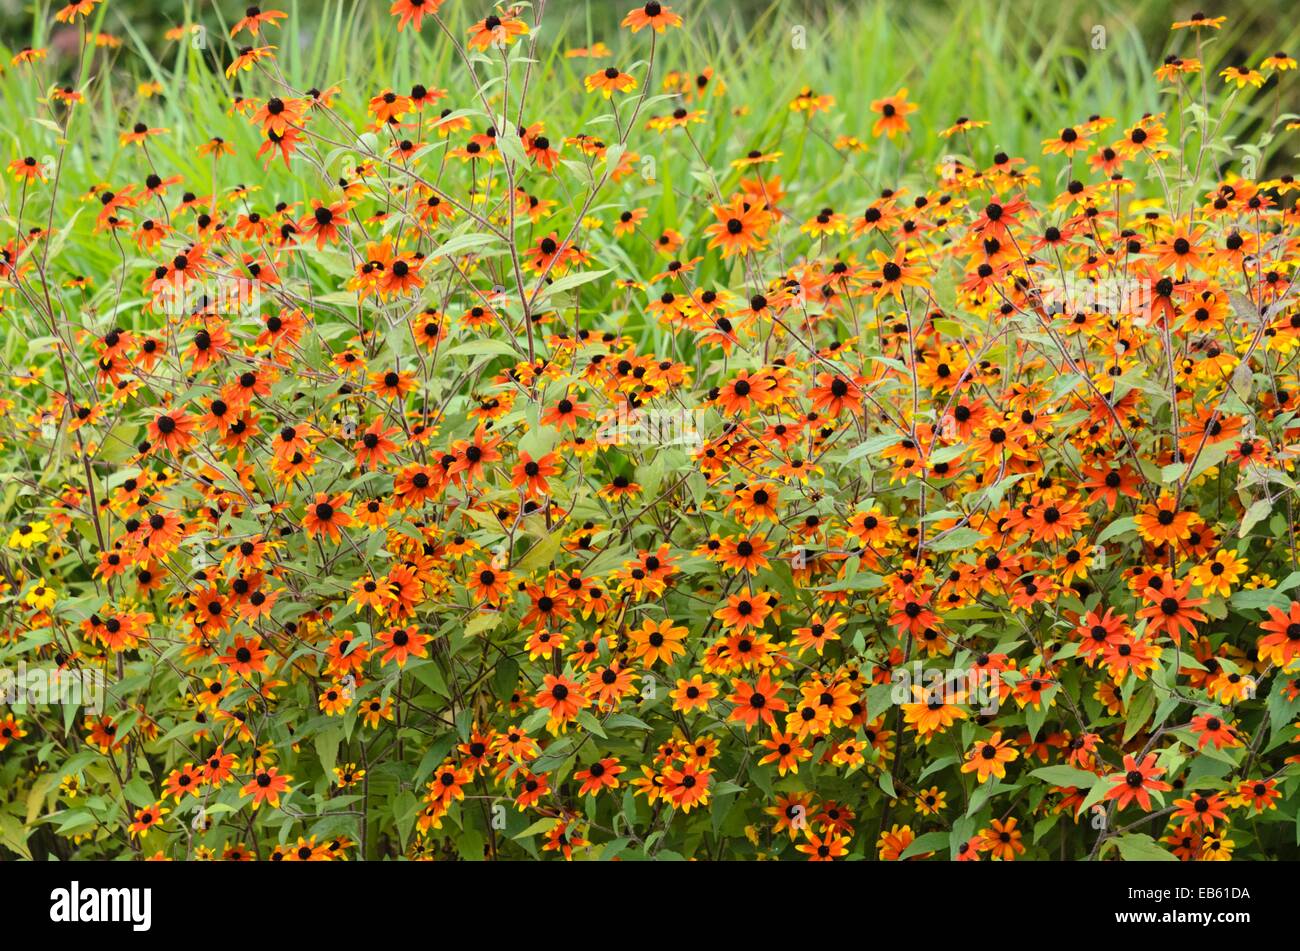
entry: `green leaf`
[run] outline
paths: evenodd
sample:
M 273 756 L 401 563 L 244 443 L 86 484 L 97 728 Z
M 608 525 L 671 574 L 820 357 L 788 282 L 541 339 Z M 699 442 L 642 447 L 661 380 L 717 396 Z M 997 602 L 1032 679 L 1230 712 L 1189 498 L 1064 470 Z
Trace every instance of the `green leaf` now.
M 415 785 L 419 786 L 433 771 L 442 761 L 455 743 L 456 737 L 454 733 L 450 733 L 435 740 L 422 757 L 413 779 Z
M 1153 688 L 1145 687 L 1134 695 L 1130 703 L 1125 722 L 1123 741 L 1127 742 L 1148 722 L 1155 704 Z
M 28 793 L 26 807 L 25 825 L 30 826 L 45 807 L 47 797 L 60 783 L 60 773 L 48 772 L 38 776 Z
M 1136 520 L 1131 517 L 1114 520 L 1098 535 L 1095 544 L 1100 545 L 1112 539 L 1129 532 L 1135 532 L 1137 528 Z
M 1238 532 L 1238 537 L 1245 537 L 1256 524 L 1268 517 L 1272 507 L 1272 502 L 1267 497 L 1256 501 L 1251 504 L 1244 514 Z
M 29 832 L 19 821 L 17 817 L 6 813 L 0 813 L 0 842 L 15 853 L 29 860 L 33 858 L 26 844 Z
M 1124 860 L 1129 861 L 1178 861 L 1177 857 L 1157 844 L 1149 835 L 1137 833 L 1128 833 L 1117 837 L 1115 841 Z
M 852 449 L 845 458 L 846 462 L 850 462 L 868 455 L 878 453 L 899 443 L 903 438 L 902 434 L 886 434 L 864 440 Z
M 1187 468 L 1187 464 L 1183 462 L 1177 462 L 1162 467 L 1160 471 L 1160 481 L 1164 484 L 1172 484 L 1177 482 L 1183 475 Z
M 599 720 L 590 712 L 586 710 L 578 711 L 577 718 L 578 723 L 591 733 L 602 738 L 607 738 L 607 735 Z
M 484 836 L 476 829 L 469 828 L 463 829 L 457 840 L 457 851 L 461 858 L 467 861 L 476 861 L 480 862 L 484 860 Z
M 451 697 L 442 673 L 437 663 L 431 660 L 411 665 L 410 670 L 414 678 L 436 693 L 444 697 Z
M 322 767 L 323 774 L 328 778 L 332 778 L 333 770 L 336 763 L 339 744 L 342 736 L 340 728 L 330 727 L 317 734 L 314 741 L 315 750 Z
M 966 814 L 970 816 L 976 815 L 992 798 L 1001 793 L 1010 791 L 1018 788 L 1013 784 L 1000 782 L 990 779 L 979 785 L 972 795 Z
M 495 355 L 518 356 L 518 351 L 510 344 L 502 340 L 487 337 L 454 346 L 446 351 L 447 356 L 464 355 Z
M 647 731 L 651 730 L 652 727 L 639 718 L 633 715 L 625 713 L 616 713 L 608 717 L 605 722 L 605 726 L 611 729 L 617 729 L 622 727 Z
M 554 818 L 544 818 L 535 822 L 519 833 L 513 836 L 513 839 L 518 840 L 549 832 L 559 820 Z
M 126 799 L 135 806 L 143 808 L 152 804 L 157 800 L 145 779 L 137 776 L 123 786 L 123 793 Z
M 393 813 L 402 847 L 405 847 L 415 823 L 421 805 L 411 790 L 401 790 L 393 800 Z
M 1257 589 L 1242 590 L 1234 593 L 1229 600 L 1229 604 L 1234 608 L 1241 610 L 1265 610 L 1269 607 L 1277 607 L 1284 610 L 1290 605 L 1290 599 L 1275 589 L 1261 588 Z
M 954 551 L 971 547 L 983 541 L 985 537 L 982 532 L 968 527 L 961 527 L 939 534 L 933 541 L 926 544 L 927 548 L 933 551 L 940 552 Z
M 931 831 L 923 834 L 914 839 L 904 850 L 900 855 L 900 859 L 907 859 L 920 854 L 945 850 L 949 847 L 949 833 L 945 831 Z
M 543 569 L 549 567 L 560 550 L 568 530 L 564 529 L 558 529 L 534 545 L 518 564 L 518 570 L 522 572 L 529 572 Z
M 1030 775 L 1057 786 L 1089 789 L 1102 779 L 1095 774 L 1066 765 L 1053 765 L 1032 770 Z
M 458 235 L 430 251 L 428 258 L 453 256 L 475 248 L 482 247 L 500 241 L 496 236 L 490 233 L 477 232 Z
M 1053 812 L 1053 813 L 1041 819 L 1035 823 L 1032 840 L 1036 845 L 1042 837 L 1054 827 L 1061 817 L 1061 812 Z
M 566 275 L 555 280 L 545 287 L 544 296 L 553 296 L 594 281 L 609 273 L 609 269 L 603 270 L 580 272 Z
M 464 628 L 464 635 L 468 637 L 479 636 L 495 628 L 500 622 L 503 614 L 499 611 L 482 609 Z
M 1025 711 L 1026 724 L 1032 740 L 1037 738 L 1046 720 L 1049 711 L 1048 702 L 1048 692 L 1044 691 L 1041 704 L 1034 706 L 1028 706 Z

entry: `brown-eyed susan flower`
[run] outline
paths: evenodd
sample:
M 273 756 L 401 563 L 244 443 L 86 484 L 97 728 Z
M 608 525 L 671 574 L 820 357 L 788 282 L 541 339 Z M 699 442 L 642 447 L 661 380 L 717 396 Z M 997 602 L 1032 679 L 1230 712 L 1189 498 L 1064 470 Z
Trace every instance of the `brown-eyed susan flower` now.
M 255 771 L 251 780 L 241 788 L 240 795 L 253 797 L 253 808 L 257 809 L 264 804 L 268 804 L 273 808 L 279 808 L 282 793 L 286 793 L 289 783 L 294 777 L 280 773 L 277 767 L 271 766 L 265 769 L 260 768 Z
M 14 528 L 9 537 L 8 542 L 9 547 L 21 550 L 29 550 L 39 545 L 43 545 L 49 542 L 51 526 L 49 522 L 41 520 L 34 520 L 21 523 Z
M 1194 635 L 1196 623 L 1206 621 L 1206 616 L 1196 608 L 1206 603 L 1206 599 L 1189 597 L 1192 580 L 1188 578 L 1179 585 L 1159 588 L 1147 587 L 1142 596 L 1151 604 L 1138 610 L 1137 617 L 1148 619 L 1147 631 L 1152 634 L 1163 631 L 1176 641 L 1180 639 L 1183 632 Z
M 251 71 L 256 63 L 274 56 L 275 46 L 269 46 L 257 47 L 247 46 L 239 49 L 237 54 L 226 69 L 225 74 L 227 79 L 233 78 L 240 71 Z
M 416 32 L 420 30 L 424 16 L 435 17 L 445 0 L 396 0 L 390 8 L 390 13 L 398 19 L 397 29 L 400 34 L 409 23 Z
M 1178 541 L 1188 537 L 1194 513 L 1179 508 L 1175 498 L 1167 493 L 1162 495 L 1155 503 L 1143 507 L 1135 518 L 1139 532 L 1144 539 L 1154 543 Z
M 136 144 L 144 144 L 148 138 L 166 133 L 167 129 L 149 127 L 146 123 L 138 122 L 133 125 L 132 129 L 119 135 L 119 141 L 121 145 Z
M 628 92 L 636 88 L 637 82 L 634 76 L 621 71 L 614 65 L 588 75 L 584 80 L 584 86 L 590 92 L 600 92 L 604 98 L 609 99 L 616 92 Z
M 1227 16 L 1212 17 L 1198 11 L 1187 20 L 1177 21 L 1172 24 L 1172 29 L 1176 30 L 1183 29 L 1220 29 L 1227 20 Z
M 321 536 L 334 543 L 339 543 L 341 536 L 341 530 L 351 524 L 352 518 L 345 509 L 346 497 L 341 494 L 330 497 L 323 493 L 317 493 L 313 502 L 308 505 L 302 524 L 309 537 Z
M 721 248 L 724 258 L 762 248 L 762 239 L 771 224 L 770 216 L 762 204 L 751 205 L 737 197 L 729 205 L 713 205 L 713 213 L 717 222 L 706 227 L 705 231 L 710 237 L 709 248 Z
M 995 819 L 990 823 L 990 827 L 981 831 L 978 848 L 988 853 L 991 858 L 1001 861 L 1011 861 L 1024 852 L 1026 848 L 1022 840 L 1022 833 L 1017 827 L 1018 819 L 1017 818 Z
M 128 831 L 132 836 L 139 837 L 144 835 L 161 826 L 165 817 L 171 810 L 160 803 L 143 807 L 133 812 L 133 820 L 128 826 Z
M 0 721 L 0 751 L 4 750 L 8 745 L 26 736 L 27 732 L 23 727 L 20 721 L 12 714 L 7 714 L 5 718 Z
M 1124 756 L 1123 765 L 1123 772 L 1105 777 L 1108 781 L 1114 784 L 1104 797 L 1106 801 L 1115 800 L 1121 810 L 1134 801 L 1144 810 L 1151 810 L 1151 793 L 1168 791 L 1173 788 L 1167 783 L 1158 779 L 1165 771 L 1157 766 L 1155 753 L 1146 755 L 1140 764 L 1132 754 Z
M 74 23 L 78 17 L 89 18 L 94 12 L 95 6 L 102 0 L 72 0 L 57 11 L 55 15 L 56 23 Z
M 668 7 L 655 0 L 651 0 L 643 5 L 629 12 L 620 23 L 634 34 L 644 28 L 649 27 L 656 33 L 662 34 L 668 27 L 681 27 L 683 19 Z
M 1227 67 L 1220 71 L 1219 75 L 1228 82 L 1235 83 L 1237 89 L 1241 89 L 1248 85 L 1257 88 L 1263 85 L 1265 78 L 1261 72 L 1244 65 Z
M 743 723 L 746 730 L 752 729 L 760 721 L 770 728 L 775 728 L 775 715 L 788 710 L 788 704 L 779 695 L 783 682 L 771 680 L 768 674 L 764 672 L 754 684 L 741 679 L 732 680 L 733 692 L 727 699 L 734 706 L 727 719 Z
M 157 414 L 148 425 L 148 434 L 153 445 L 175 455 L 181 455 L 194 444 L 196 438 L 194 434 L 195 420 L 188 413 L 168 411 Z
M 426 646 L 432 638 L 420 632 L 417 626 L 413 626 L 399 627 L 383 631 L 376 636 L 381 663 L 395 662 L 399 668 L 403 667 L 411 657 L 422 658 L 428 656 Z
M 1011 747 L 1009 740 L 1003 740 L 1001 732 L 995 732 L 986 740 L 976 741 L 973 747 L 967 752 L 965 761 L 961 768 L 962 773 L 975 772 L 978 781 L 983 782 L 991 777 L 1002 779 L 1006 774 L 1006 764 L 1018 758 L 1019 753 Z
M 27 183 L 38 181 L 43 182 L 48 179 L 47 169 L 44 163 L 39 161 L 34 156 L 25 156 L 25 157 L 11 161 L 8 166 L 10 172 L 17 180 Z
M 581 784 L 578 790 L 578 796 L 590 795 L 594 796 L 601 791 L 617 789 L 621 785 L 618 776 L 627 770 L 616 757 L 606 757 L 592 762 L 586 769 L 575 772 L 574 779 Z
M 632 659 L 641 659 L 647 668 L 660 661 L 668 665 L 672 664 L 676 656 L 685 653 L 686 648 L 683 642 L 688 632 L 687 628 L 678 626 L 670 619 L 655 622 L 647 618 L 640 627 L 629 632 L 629 636 L 632 642 L 632 649 L 629 655 Z
M 883 134 L 892 139 L 901 133 L 907 133 L 910 128 L 905 117 L 914 112 L 920 107 L 916 104 L 908 101 L 908 88 L 902 88 L 892 96 L 874 100 L 870 104 L 871 111 L 881 116 L 872 125 L 872 135 L 878 138 Z
M 1289 668 L 1296 657 L 1300 655 L 1300 601 L 1292 601 L 1285 612 L 1273 605 L 1268 606 L 1268 619 L 1260 624 L 1260 628 L 1268 633 L 1258 639 L 1257 648 L 1260 658 L 1270 658 L 1280 667 L 1284 669 Z
M 265 10 L 256 6 L 246 8 L 244 15 L 233 24 L 230 31 L 230 37 L 235 37 L 241 32 L 246 31 L 256 37 L 264 27 L 279 25 L 278 21 L 287 18 L 288 14 L 282 11 L 274 10 Z
M 838 858 L 842 858 L 848 854 L 849 838 L 833 830 L 829 830 L 820 835 L 807 830 L 807 840 L 796 845 L 796 850 L 809 855 L 809 861 L 832 861 Z
M 517 37 L 529 34 L 529 27 L 514 13 L 491 14 L 471 26 L 468 31 L 468 46 L 472 49 L 486 50 L 495 45 L 503 47 L 510 45 Z
M 1240 745 L 1232 726 L 1223 720 L 1223 718 L 1212 714 L 1202 714 L 1193 718 L 1190 727 L 1191 731 L 1197 736 L 1197 746 L 1199 750 L 1209 744 L 1213 744 L 1216 749 Z

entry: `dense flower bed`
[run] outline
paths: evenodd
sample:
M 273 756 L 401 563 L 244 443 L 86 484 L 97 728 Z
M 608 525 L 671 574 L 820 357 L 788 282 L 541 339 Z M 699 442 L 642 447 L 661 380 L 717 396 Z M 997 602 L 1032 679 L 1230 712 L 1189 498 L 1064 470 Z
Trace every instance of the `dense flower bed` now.
M 1221 17 L 1175 23 L 1175 51 L 1157 71 L 1169 108 L 1139 116 L 1076 116 L 1029 159 L 997 152 L 996 118 L 932 116 L 902 88 L 858 108 L 808 88 L 790 103 L 748 103 L 752 142 L 711 142 L 710 114 L 738 107 L 713 71 L 662 73 L 655 56 L 692 26 L 656 1 L 627 13 L 629 59 L 538 39 L 542 5 L 471 13 L 443 0 L 398 0 L 391 8 L 399 40 L 447 49 L 447 71 L 411 88 L 292 88 L 279 68 L 281 12 L 249 8 L 218 54 L 232 93 L 223 129 L 155 126 L 146 104 L 97 155 L 67 147 L 76 127 L 96 124 L 97 70 L 60 85 L 42 47 L 15 53 L 7 80 L 41 89 L 38 125 L 54 154 L 15 155 L 4 195 L 0 292 L 7 329 L 2 662 L 10 674 L 0 716 L 0 845 L 7 854 L 177 858 L 1168 858 L 1295 856 L 1300 612 L 1296 543 L 1298 187 L 1290 176 L 1257 181 L 1217 148 L 1225 115 L 1291 80 L 1288 55 L 1243 67 L 1208 62 Z M 846 109 L 860 135 L 821 141 L 847 168 L 830 208 L 791 201 L 809 128 Z M 938 134 L 954 153 L 925 176 L 874 179 L 864 156 Z M 81 0 L 56 13 L 91 63 L 101 4 Z M 600 121 L 559 128 L 546 106 L 559 97 L 588 97 Z M 584 65 L 582 83 L 562 88 L 555 56 Z M 69 196 L 68 183 L 89 162 L 99 184 Z M 692 175 L 665 182 L 666 152 L 682 157 Z M 253 151 L 262 174 L 252 181 L 233 163 Z M 1269 134 L 1289 135 L 1295 120 L 1277 109 Z

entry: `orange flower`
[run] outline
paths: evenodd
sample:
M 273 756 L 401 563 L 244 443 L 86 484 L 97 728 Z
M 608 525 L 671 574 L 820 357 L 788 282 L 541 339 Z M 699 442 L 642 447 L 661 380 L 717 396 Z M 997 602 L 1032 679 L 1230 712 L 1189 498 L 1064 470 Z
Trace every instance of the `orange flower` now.
M 469 36 L 468 45 L 470 49 L 486 50 L 495 45 L 503 47 L 510 45 L 518 37 L 529 33 L 529 27 L 512 12 L 501 15 L 489 15 L 469 28 L 468 32 Z
M 920 108 L 915 104 L 907 101 L 908 89 L 903 87 L 893 96 L 875 100 L 870 103 L 870 109 L 881 117 L 873 123 L 872 134 L 877 138 L 884 134 L 893 140 L 898 134 L 908 132 L 910 128 L 905 117 Z
M 748 732 L 760 721 L 775 730 L 775 714 L 786 711 L 789 705 L 777 695 L 784 684 L 779 681 L 773 682 L 767 673 L 763 673 L 754 685 L 740 679 L 732 679 L 733 693 L 727 698 L 734 706 L 727 720 L 742 722 Z
M 395 661 L 400 669 L 411 657 L 422 658 L 429 656 L 425 646 L 432 638 L 419 632 L 417 627 L 413 625 L 403 628 L 393 628 L 377 635 L 377 639 L 383 650 L 380 660 L 385 664 Z
M 344 509 L 346 502 L 346 496 L 342 494 L 331 497 L 318 492 L 313 503 L 309 504 L 302 524 L 309 537 L 324 536 L 334 543 L 338 543 L 341 538 L 341 530 L 351 524 L 352 518 Z
M 647 618 L 642 623 L 640 628 L 629 631 L 629 636 L 632 642 L 632 649 L 629 655 L 631 659 L 641 659 L 647 668 L 660 661 L 670 666 L 677 655 L 685 653 L 685 645 L 682 643 L 688 632 L 686 627 L 677 627 L 671 619 L 665 619 L 657 622 Z
M 771 225 L 771 217 L 762 203 L 750 204 L 738 197 L 726 205 L 715 205 L 711 207 L 717 222 L 706 227 L 704 232 L 711 237 L 708 248 L 722 248 L 723 258 L 758 250 L 763 247 L 763 237 Z
M 279 773 L 278 768 L 273 766 L 266 769 L 256 770 L 251 781 L 244 785 L 240 791 L 242 796 L 252 796 L 255 810 L 265 803 L 274 808 L 279 808 L 281 794 L 287 790 L 292 776 Z
M 149 423 L 148 429 L 149 437 L 154 446 L 159 447 L 175 455 L 180 455 L 187 451 L 197 440 L 193 432 L 195 422 L 193 418 L 182 412 L 162 412 Z
M 766 599 L 749 595 L 730 595 L 725 606 L 714 612 L 713 616 L 721 620 L 729 628 L 739 631 L 749 628 L 756 630 L 761 629 L 771 609 Z
M 1134 756 L 1130 754 L 1124 757 L 1124 772 L 1106 777 L 1108 781 L 1116 785 L 1106 793 L 1105 801 L 1117 800 L 1118 808 L 1122 809 L 1135 800 L 1143 810 L 1151 811 L 1150 793 L 1168 791 L 1173 788 L 1168 784 L 1157 779 L 1164 774 L 1164 770 L 1157 767 L 1155 754 L 1148 754 L 1139 765 Z
M 520 451 L 520 461 L 512 469 L 512 485 L 517 488 L 524 487 L 526 497 L 533 498 L 547 495 L 550 491 L 548 479 L 560 473 L 561 469 L 555 454 L 550 453 L 535 461 L 527 452 Z
M 246 639 L 241 635 L 236 635 L 233 644 L 220 660 L 233 673 L 241 677 L 247 677 L 254 673 L 264 673 L 268 671 L 266 660 L 271 651 L 261 647 L 261 638 L 255 637 Z
M 589 75 L 584 79 L 584 86 L 590 92 L 598 91 L 607 99 L 611 98 L 614 92 L 628 92 L 637 87 L 637 81 L 632 75 L 622 72 L 617 67 L 611 66 L 605 69 Z
M 1268 607 L 1268 619 L 1260 624 L 1261 629 L 1271 633 L 1259 638 L 1257 647 L 1260 658 L 1269 659 L 1280 668 L 1289 668 L 1296 657 L 1300 655 L 1300 601 L 1292 601 L 1286 613 L 1274 605 Z
M 667 27 L 680 27 L 683 21 L 680 16 L 656 0 L 649 0 L 644 6 L 630 11 L 621 22 L 622 26 L 629 28 L 631 32 L 635 33 L 646 27 L 650 27 L 657 33 L 663 34 Z
M 434 17 L 445 0 L 395 0 L 390 9 L 390 13 L 399 18 L 397 28 L 399 34 L 409 24 L 418 32 L 425 16 Z
M 580 770 L 574 773 L 574 779 L 581 783 L 578 792 L 578 796 L 589 795 L 594 797 L 599 791 L 617 789 L 620 785 L 618 775 L 624 772 L 626 768 L 620 764 L 617 757 L 607 757 L 593 762 L 584 770 Z
M 354 446 L 356 453 L 356 464 L 360 467 L 373 469 L 381 467 L 392 453 L 397 451 L 397 444 L 391 439 L 401 431 L 396 427 L 385 427 L 382 417 L 377 417 L 362 434 L 360 439 Z
M 980 783 L 992 777 L 1003 779 L 1006 774 L 1005 764 L 1018 758 L 1019 753 L 1010 747 L 1010 741 L 1003 741 L 1001 731 L 993 733 L 987 740 L 976 742 L 966 755 L 966 759 L 961 768 L 962 773 L 975 772 Z

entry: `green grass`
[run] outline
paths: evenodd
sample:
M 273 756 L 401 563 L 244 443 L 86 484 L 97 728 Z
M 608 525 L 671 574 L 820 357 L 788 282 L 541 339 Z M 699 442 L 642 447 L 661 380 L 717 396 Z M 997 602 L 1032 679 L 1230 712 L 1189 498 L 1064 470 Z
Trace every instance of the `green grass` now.
M 1146 112 L 1169 111 L 1172 128 L 1180 105 L 1153 78 L 1175 12 L 1167 4 L 891 3 L 831 5 L 778 2 L 728 17 L 717 4 L 682 1 L 687 27 L 660 44 L 656 75 L 712 67 L 728 89 L 691 135 L 725 191 L 740 178 L 727 163 L 749 149 L 780 142 L 785 154 L 774 169 L 790 192 L 789 206 L 804 210 L 834 199 L 870 200 L 888 186 L 921 190 L 934 183 L 936 163 L 949 151 L 983 168 L 999 150 L 1041 165 L 1041 140 L 1096 113 L 1114 116 L 1122 128 Z M 222 71 L 234 54 L 228 28 L 244 4 L 162 4 L 163 14 L 131 18 L 126 7 L 111 2 L 99 7 L 93 29 L 119 36 L 123 45 L 81 65 L 92 100 L 74 115 L 64 146 L 43 105 L 46 81 L 73 82 L 77 63 L 54 52 L 39 72 L 11 68 L 0 81 L 0 108 L 20 121 L 9 123 L 5 161 L 28 154 L 56 157 L 66 148 L 53 224 L 67 226 L 93 183 L 122 185 L 139 177 L 136 150 L 119 148 L 116 134 L 138 120 L 171 130 L 148 144 L 151 157 L 163 174 L 183 175 L 186 187 L 202 194 L 211 188 L 212 167 L 195 149 L 213 135 L 232 141 L 239 154 L 224 160 L 219 180 L 261 186 L 251 202 L 300 201 L 328 194 L 332 183 L 298 165 L 290 175 L 277 163 L 268 174 L 254 155 L 261 141 L 254 127 L 228 109 L 236 94 L 263 98 L 275 90 L 265 78 L 245 72 L 228 81 Z M 433 25 L 426 23 L 419 45 L 396 33 L 385 3 L 289 0 L 289 19 L 270 33 L 286 83 L 297 89 L 342 85 L 336 111 L 355 128 L 364 123 L 366 98 L 387 86 L 404 90 L 416 81 L 448 88 L 452 108 L 479 109 L 455 51 Z M 645 56 L 647 42 L 615 27 L 624 5 L 551 0 L 539 38 L 539 75 L 553 70 L 563 95 L 535 88 L 527 119 L 545 122 L 550 134 L 616 136 L 601 98 L 570 93 L 593 68 L 589 59 L 564 59 L 562 50 L 601 39 L 614 49 L 613 61 L 628 69 Z M 654 184 L 630 180 L 606 189 L 592 211 L 599 217 L 639 205 L 649 209 L 646 232 L 701 225 L 707 213 L 708 176 L 684 137 L 636 130 L 629 145 L 658 165 Z M 64 239 L 56 275 L 88 274 L 96 278 L 96 307 L 111 307 L 122 261 L 110 241 Z M 1265 162 L 1289 161 L 1266 132 L 1279 105 L 1269 84 L 1234 110 L 1221 138 L 1259 145 Z M 1253 64 L 1276 48 L 1292 48 L 1300 28 L 1257 42 L 1266 9 L 1215 34 L 1211 44 Z M 896 144 L 870 138 L 869 101 L 906 87 L 922 108 L 911 117 L 913 133 Z M 835 96 L 837 107 L 808 125 L 786 105 L 803 86 Z M 47 33 L 54 7 L 45 6 L 28 36 L 0 36 L 7 54 L 25 45 L 58 46 Z M 207 24 L 205 48 L 160 39 L 167 26 L 196 21 Z M 969 140 L 944 140 L 936 133 L 962 114 L 991 122 Z M 843 133 L 871 142 L 870 152 L 847 159 L 828 144 Z M 643 278 L 657 272 L 661 262 L 647 245 L 627 252 Z M 457 3 L 443 9 L 459 36 L 478 8 Z M 1064 186 L 1063 174 L 1046 174 L 1036 197 L 1048 197 Z M 141 100 L 135 89 L 145 80 L 162 84 L 162 96 Z M 33 197 L 23 224 L 43 223 L 47 210 Z M 20 198 L 6 179 L 3 208 L 12 217 Z M 538 193 L 567 205 L 575 198 L 551 184 Z M 447 180 L 466 184 L 463 169 L 448 164 Z M 146 265 L 127 248 L 128 274 Z M 672 104 L 651 100 L 646 113 L 666 112 Z M 1104 49 L 1093 49 L 1097 25 L 1105 29 Z M 92 208 L 72 227 L 89 230 Z M 1190 56 L 1191 35 L 1173 36 Z M 472 119 L 477 130 L 488 124 L 481 110 Z M 1208 167 L 1203 181 L 1210 184 L 1219 170 Z

